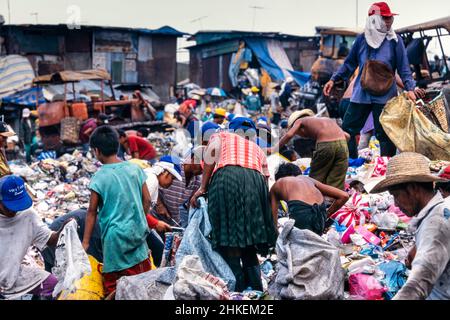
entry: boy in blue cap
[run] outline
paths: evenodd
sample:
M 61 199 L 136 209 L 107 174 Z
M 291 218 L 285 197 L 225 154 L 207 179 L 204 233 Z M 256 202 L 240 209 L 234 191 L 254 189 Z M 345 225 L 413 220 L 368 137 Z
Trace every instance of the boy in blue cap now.
M 42 269 L 27 265 L 23 263 L 24 258 L 29 248 L 33 245 L 41 251 L 47 246 L 56 246 L 60 234 L 65 224 L 56 232 L 51 231 L 43 222 L 32 207 L 32 200 L 27 193 L 24 182 L 19 176 L 9 175 L 0 179 L 0 290 L 0 294 L 8 299 L 16 299 L 28 293 L 38 296 L 44 299 L 51 299 L 54 288 L 58 282 L 55 276 Z

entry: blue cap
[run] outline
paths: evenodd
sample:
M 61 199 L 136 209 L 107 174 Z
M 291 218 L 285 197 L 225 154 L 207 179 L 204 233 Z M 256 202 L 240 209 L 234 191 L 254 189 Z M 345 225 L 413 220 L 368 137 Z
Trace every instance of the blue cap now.
M 0 200 L 5 207 L 10 210 L 14 212 L 23 211 L 30 208 L 32 205 L 32 199 L 28 194 L 26 190 L 25 184 L 22 178 L 14 175 L 9 175 L 0 179 Z
M 227 120 L 230 121 L 232 121 L 235 117 L 236 115 L 232 113 L 231 113 L 227 116 Z
M 258 123 L 264 122 L 266 125 L 268 122 L 267 117 L 263 116 L 258 118 Z
M 280 123 L 280 127 L 283 128 L 287 128 L 288 126 L 288 121 L 284 119 L 284 121 L 283 119 Z
M 154 165 L 158 165 L 162 167 L 173 175 L 179 180 L 182 181 L 181 172 L 181 159 L 177 157 L 173 156 L 164 156 L 159 159 L 159 161 Z
M 245 132 L 246 131 L 250 129 L 252 129 L 256 131 L 256 127 L 255 124 L 252 119 L 245 117 L 236 117 L 231 121 L 229 125 L 229 129 L 233 131 L 242 130 Z
M 220 128 L 220 126 L 213 122 L 208 121 L 210 122 L 206 122 L 202 125 L 201 132 L 202 130 L 202 135 L 206 134 L 204 133 L 210 130 L 216 130 Z

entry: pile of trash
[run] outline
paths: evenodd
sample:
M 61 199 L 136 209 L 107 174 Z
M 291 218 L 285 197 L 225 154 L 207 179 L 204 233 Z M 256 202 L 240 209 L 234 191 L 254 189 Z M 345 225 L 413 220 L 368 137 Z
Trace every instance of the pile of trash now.
M 92 176 L 98 169 L 100 165 L 89 153 L 85 158 L 82 153 L 76 150 L 73 154 L 66 154 L 57 159 L 47 159 L 34 163 L 29 166 L 23 163 L 17 162 L 11 164 L 10 167 L 13 174 L 23 177 L 27 184 L 27 188 L 33 199 L 34 203 L 34 207 L 43 219 L 50 224 L 54 219 L 67 213 L 82 208 L 87 209 L 89 202 L 90 192 L 88 188 L 89 183 Z
M 151 132 L 147 138 L 148 141 L 152 144 L 156 151 L 158 155 L 165 155 L 169 153 L 176 144 L 177 142 L 175 139 L 174 134 L 170 132 L 162 133 L 164 132 Z
M 407 231 L 410 218 L 406 216 L 394 204 L 393 197 L 386 193 L 378 195 L 359 194 L 355 192 L 345 206 L 330 217 L 335 221 L 323 238 L 339 249 L 342 266 L 346 272 L 347 283 L 346 288 L 346 299 L 373 300 L 391 299 L 406 281 L 408 273 L 404 263 L 409 251 L 414 245 L 414 236 Z

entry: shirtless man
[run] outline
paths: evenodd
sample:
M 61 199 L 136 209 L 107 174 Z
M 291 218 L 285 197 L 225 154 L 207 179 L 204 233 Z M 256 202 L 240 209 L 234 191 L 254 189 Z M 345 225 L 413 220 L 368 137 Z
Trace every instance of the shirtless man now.
M 287 202 L 290 218 L 295 220 L 295 227 L 302 229 L 307 229 L 312 231 L 321 236 L 325 227 L 325 223 L 328 216 L 334 213 L 338 210 L 348 201 L 349 197 L 347 193 L 338 189 L 321 183 L 315 180 L 305 176 L 301 176 L 302 172 L 297 166 L 291 163 L 287 163 L 280 166 L 275 176 L 276 182 L 272 187 L 270 192 L 272 211 L 275 224 L 277 226 L 278 203 L 282 200 Z M 327 211 L 324 201 L 324 196 L 335 199 Z
M 316 141 L 316 148 L 312 158 L 310 174 L 310 177 L 325 184 L 344 190 L 345 180 L 348 167 L 348 162 L 349 154 L 347 140 L 351 137 L 340 128 L 334 120 L 327 118 L 315 118 L 313 110 L 306 109 L 294 112 L 290 117 L 288 121 L 288 131 L 280 140 L 279 145 L 268 151 L 271 153 L 281 148 L 285 145 L 296 135 L 306 138 L 312 139 Z

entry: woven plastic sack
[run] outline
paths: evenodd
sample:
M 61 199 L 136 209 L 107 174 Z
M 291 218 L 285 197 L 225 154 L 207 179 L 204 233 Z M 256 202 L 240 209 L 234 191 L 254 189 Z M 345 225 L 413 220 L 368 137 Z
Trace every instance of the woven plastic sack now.
M 164 274 L 168 274 L 175 270 L 173 268 L 161 268 L 132 276 L 128 276 L 122 277 L 117 281 L 115 300 L 162 300 L 167 290 L 171 284 L 171 278 L 168 282 L 161 279 Z
M 62 142 L 69 144 L 77 144 L 79 140 L 80 122 L 80 120 L 74 117 L 68 117 L 61 120 L 61 135 L 60 137 Z
M 57 297 L 60 292 L 64 291 L 61 298 L 65 298 L 65 295 L 75 292 L 77 281 L 87 275 L 91 274 L 91 267 L 88 256 L 83 248 L 78 236 L 77 229 L 77 224 L 75 220 L 73 220 L 66 224 L 58 240 L 55 252 L 55 263 L 52 272 L 58 280 L 58 282 L 53 292 L 53 297 Z
M 193 256 L 187 255 L 183 260 L 179 266 L 177 273 L 176 280 L 173 286 L 173 294 L 176 300 L 229 300 L 230 298 L 228 288 L 223 280 L 210 274 L 205 272 L 198 256 Z
M 331 300 L 342 299 L 344 296 L 344 287 L 345 273 L 341 265 L 339 249 L 309 230 L 301 230 L 294 227 L 295 221 L 291 220 L 286 222 L 277 241 L 276 248 L 278 259 L 277 269 L 278 273 L 273 284 L 269 288 L 269 294 L 279 299 L 302 300 Z
M 236 281 L 234 274 L 220 254 L 213 250 L 211 244 L 208 239 L 212 229 L 207 210 L 207 205 L 205 199 L 202 197 L 198 200 L 200 205 L 199 208 L 191 208 L 189 215 L 189 221 L 182 240 L 175 257 L 177 269 L 185 256 L 192 255 L 198 256 L 205 271 L 224 280 L 230 290 L 234 290 Z
M 420 111 L 416 107 L 414 103 L 407 98 L 406 94 L 403 94 L 390 100 L 386 105 L 380 117 L 380 122 L 387 135 L 401 152 L 414 152 L 422 154 L 432 160 L 443 160 L 450 161 L 450 134 L 443 132 L 439 127 L 434 124 Z

